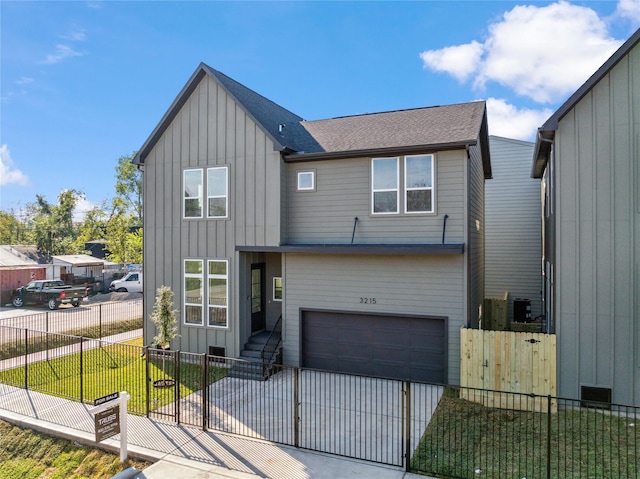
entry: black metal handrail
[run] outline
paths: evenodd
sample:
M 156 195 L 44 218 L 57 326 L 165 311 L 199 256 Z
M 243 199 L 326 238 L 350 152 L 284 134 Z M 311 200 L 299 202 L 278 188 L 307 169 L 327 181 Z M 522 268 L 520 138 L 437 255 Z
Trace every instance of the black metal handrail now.
M 261 357 L 263 364 L 263 371 L 266 366 L 273 363 L 281 341 L 281 327 L 282 315 L 280 315 L 268 337 L 263 348 L 261 352 Z M 273 333 L 279 333 L 276 335 Z

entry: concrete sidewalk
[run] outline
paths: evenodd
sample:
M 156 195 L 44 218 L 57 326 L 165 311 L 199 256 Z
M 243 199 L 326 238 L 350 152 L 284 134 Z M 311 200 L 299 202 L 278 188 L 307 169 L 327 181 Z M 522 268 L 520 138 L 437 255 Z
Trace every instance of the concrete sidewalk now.
M 135 477 L 150 479 L 203 479 L 226 478 L 246 479 L 259 477 L 276 479 L 351 478 L 409 479 L 426 477 L 404 472 L 401 468 L 382 465 L 299 449 L 248 438 L 161 422 L 134 415 L 128 415 L 128 455 L 156 462 Z M 91 406 L 35 392 L 0 384 L 0 419 L 50 435 L 65 438 L 95 447 L 93 416 L 88 412 Z M 101 447 L 114 451 L 119 450 L 120 435 L 102 442 Z

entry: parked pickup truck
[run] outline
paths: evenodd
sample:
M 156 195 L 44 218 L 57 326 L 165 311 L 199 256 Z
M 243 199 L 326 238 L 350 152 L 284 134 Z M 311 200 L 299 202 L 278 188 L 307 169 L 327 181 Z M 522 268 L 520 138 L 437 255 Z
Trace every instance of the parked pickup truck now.
M 12 303 L 14 307 L 21 307 L 26 304 L 46 304 L 50 310 L 54 310 L 61 304 L 71 303 L 74 307 L 78 307 L 81 302 L 88 299 L 89 288 L 67 285 L 61 280 L 37 280 L 29 283 L 27 285 L 12 291 Z
M 141 272 L 130 272 L 119 280 L 115 280 L 110 283 L 110 291 L 123 292 L 143 292 L 143 278 Z

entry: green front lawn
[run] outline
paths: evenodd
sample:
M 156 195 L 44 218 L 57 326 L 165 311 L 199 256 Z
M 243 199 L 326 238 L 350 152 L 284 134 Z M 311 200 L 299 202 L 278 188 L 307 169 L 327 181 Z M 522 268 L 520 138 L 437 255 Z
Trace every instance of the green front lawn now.
M 640 425 L 633 419 L 614 416 L 606 412 L 589 409 L 562 409 L 552 414 L 525 412 L 490 408 L 455 397 L 455 391 L 448 390 L 449 394 L 444 395 L 411 460 L 411 470 L 441 477 L 519 479 L 547 478 L 547 447 L 551 451 L 550 469 L 552 478 L 584 478 L 615 479 L 640 477 Z M 551 430 L 549 446 L 547 430 L 550 423 Z
M 61 357 L 29 364 L 26 374 L 26 378 L 29 388 L 57 396 L 91 402 L 95 399 L 118 391 L 127 391 L 131 397 L 128 406 L 130 413 L 146 414 L 147 392 L 147 358 L 142 356 L 143 348 L 135 344 L 109 344 L 109 345 Z M 174 401 L 174 388 L 165 388 L 164 394 L 157 394 L 152 382 L 162 379 L 175 379 L 177 370 L 174 361 L 166 356 L 164 360 L 154 357 L 149 359 L 149 369 L 150 405 L 152 409 L 160 408 Z M 179 396 L 182 398 L 202 389 L 202 369 L 200 365 L 181 362 L 179 370 Z M 25 367 L 20 367 L 0 372 L 0 382 L 23 387 L 25 383 Z M 227 375 L 227 369 L 210 367 L 208 381 L 209 385 Z

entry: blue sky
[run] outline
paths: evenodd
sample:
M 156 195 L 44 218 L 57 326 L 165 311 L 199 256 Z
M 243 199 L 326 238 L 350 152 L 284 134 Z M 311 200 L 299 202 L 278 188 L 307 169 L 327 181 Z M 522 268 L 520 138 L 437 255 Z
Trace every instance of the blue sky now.
M 522 1 L 271 2 L 157 1 L 0 1 L 0 209 L 19 209 L 40 194 L 53 203 L 61 190 L 74 188 L 86 195 L 77 213 L 114 196 L 116 160 L 140 147 L 201 61 L 210 65 L 306 119 L 311 120 L 366 113 L 487 99 L 490 134 L 533 141 L 536 128 L 640 26 L 640 0 L 568 2 Z

